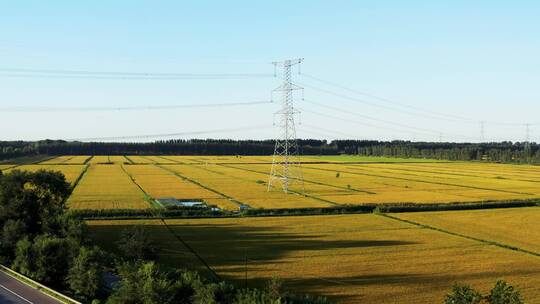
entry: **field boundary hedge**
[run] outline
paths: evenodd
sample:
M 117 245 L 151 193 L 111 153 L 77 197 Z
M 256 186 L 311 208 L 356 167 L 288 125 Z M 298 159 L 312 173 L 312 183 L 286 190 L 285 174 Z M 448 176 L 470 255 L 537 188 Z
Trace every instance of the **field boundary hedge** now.
M 531 207 L 540 206 L 540 199 L 532 199 L 530 200 L 490 201 L 466 203 L 416 204 L 411 203 L 378 205 L 374 204 L 360 205 L 345 205 L 328 207 L 314 208 L 280 209 L 248 209 L 241 211 L 230 211 L 224 210 L 218 211 L 209 209 L 193 208 L 163 209 L 108 209 L 94 210 L 88 209 L 70 210 L 73 215 L 89 220 L 106 219 L 143 219 L 154 218 L 158 219 L 163 218 L 216 218 L 239 217 L 261 217 L 284 216 L 299 216 L 322 215 L 377 213 L 423 212 L 444 211 L 473 210 L 488 209 L 510 208 Z

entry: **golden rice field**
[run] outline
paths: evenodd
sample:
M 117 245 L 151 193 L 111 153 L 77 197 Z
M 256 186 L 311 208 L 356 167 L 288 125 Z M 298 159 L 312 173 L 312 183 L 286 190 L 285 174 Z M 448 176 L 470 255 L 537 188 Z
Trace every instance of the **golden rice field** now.
M 68 164 L 84 164 L 89 160 L 91 156 L 59 156 L 57 157 L 51 158 L 41 162 L 39 164 L 47 165 Z
M 144 209 L 150 207 L 150 203 L 145 200 L 145 195 L 124 171 L 121 165 L 112 164 L 108 165 L 90 165 L 88 169 L 74 190 L 67 203 L 69 208 L 76 209 Z
M 249 286 L 259 286 L 276 274 L 283 279 L 286 287 L 294 291 L 324 295 L 337 303 L 442 303 L 445 295 L 455 282 L 470 284 L 485 293 L 499 279 L 504 279 L 516 286 L 530 304 L 540 302 L 540 261 L 539 257 L 428 229 L 400 221 L 373 214 L 355 215 L 214 219 L 181 219 L 165 221 L 175 234 L 184 240 L 216 271 L 223 277 L 243 285 L 246 272 Z M 94 241 L 108 248 L 113 249 L 123 227 L 135 224 L 146 225 L 157 242 L 163 246 L 159 256 L 162 262 L 178 266 L 190 265 L 200 268 L 179 241 L 175 241 L 163 228 L 163 223 L 157 221 L 88 221 Z M 493 216 L 491 225 L 506 224 Z M 533 221 L 532 227 L 540 228 L 539 221 Z
M 89 208 L 150 207 L 147 203 L 142 204 L 138 198 L 144 190 L 152 198 L 174 197 L 180 199 L 200 198 L 227 210 L 237 209 L 240 204 L 246 204 L 253 208 L 305 208 L 344 205 L 409 203 L 419 204 L 490 201 L 540 198 L 540 171 L 538 166 L 482 163 L 476 162 L 448 162 L 420 159 L 393 159 L 377 157 L 343 156 L 307 156 L 302 158 L 303 185 L 293 184 L 291 193 L 286 194 L 278 190 L 267 192 L 268 175 L 271 168 L 271 156 L 104 156 L 67 156 L 49 157 L 37 164 L 2 163 L 0 168 L 9 171 L 11 167 L 34 170 L 40 168 L 59 170 L 65 173 L 69 181 L 73 183 L 77 178 L 84 163 L 91 169 L 80 181 L 70 202 L 81 201 L 77 193 L 105 192 L 96 196 L 103 198 L 98 202 L 93 199 L 85 200 L 95 202 L 84 205 Z M 112 196 L 111 201 L 104 198 L 109 192 Z M 81 208 L 80 204 L 72 204 L 72 208 Z M 143 191 L 133 183 L 138 181 Z M 133 176 L 128 176 L 122 167 Z
M 219 207 L 226 210 L 237 210 L 238 206 L 223 196 L 210 191 L 186 180 L 164 169 L 157 166 L 139 165 L 125 166 L 125 170 L 133 177 L 136 183 L 142 187 L 147 194 L 154 198 L 177 198 L 203 200 L 208 203 Z
M 7 173 L 13 170 L 24 170 L 33 172 L 42 169 L 46 170 L 59 171 L 63 173 L 69 183 L 73 185 L 79 177 L 83 172 L 85 168 L 85 165 L 43 165 L 39 164 L 37 165 L 22 165 L 6 170 L 6 174 Z
M 540 221 L 540 208 L 534 207 L 528 208 L 517 208 L 463 211 L 428 212 L 392 214 L 392 216 L 422 224 L 427 225 L 484 240 L 488 240 L 519 248 L 536 253 L 540 255 Z

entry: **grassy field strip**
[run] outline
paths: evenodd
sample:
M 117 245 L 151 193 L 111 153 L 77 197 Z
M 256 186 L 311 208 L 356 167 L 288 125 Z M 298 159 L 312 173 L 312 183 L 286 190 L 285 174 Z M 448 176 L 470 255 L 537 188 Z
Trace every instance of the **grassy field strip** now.
M 447 230 L 432 226 L 409 220 L 403 219 L 398 217 L 383 213 L 378 213 L 377 215 L 403 222 L 418 226 L 422 228 L 428 229 L 444 233 L 451 235 L 460 237 L 479 242 L 489 245 L 491 245 L 506 249 L 523 253 L 535 256 L 540 258 L 540 253 L 513 246 L 508 244 L 505 244 L 490 240 L 486 240 L 472 236 L 459 233 Z
M 246 206 L 250 207 L 249 204 L 239 201 L 232 197 L 220 192 L 201 183 L 196 180 L 193 179 L 183 175 L 180 173 L 176 171 L 158 164 L 153 165 L 156 166 L 173 174 L 184 180 L 188 181 L 209 191 L 219 195 L 238 205 L 239 206 L 237 207 Z
M 498 189 L 477 187 L 470 185 L 464 185 L 448 183 L 431 181 L 427 181 L 418 179 L 410 179 L 399 177 L 382 175 L 378 174 L 371 174 L 359 172 L 349 171 L 342 171 L 344 172 L 359 175 L 367 176 L 384 178 L 396 180 L 412 181 L 422 183 L 440 185 L 453 186 L 474 189 L 481 190 L 485 190 L 497 192 L 516 194 L 525 195 L 535 195 L 530 193 L 514 191 Z M 306 168 L 317 170 L 326 171 L 333 171 L 331 170 L 313 167 L 303 166 Z
M 90 165 L 84 177 L 79 181 L 78 185 L 74 190 L 67 203 L 69 208 L 78 209 L 145 209 L 150 207 L 149 203 L 145 200 L 145 194 L 132 181 L 119 165 Z
M 129 156 L 125 155 L 124 156 L 126 160 L 127 160 L 129 164 L 135 164 L 135 163 Z

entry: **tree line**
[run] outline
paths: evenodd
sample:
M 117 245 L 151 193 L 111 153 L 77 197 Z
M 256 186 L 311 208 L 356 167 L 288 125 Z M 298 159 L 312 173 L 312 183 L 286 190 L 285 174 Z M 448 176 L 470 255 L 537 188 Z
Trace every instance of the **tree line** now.
M 400 157 L 407 158 L 425 158 L 443 160 L 452 160 L 469 161 L 471 160 L 512 163 L 540 163 L 540 145 L 536 143 L 518 142 L 504 142 L 470 143 L 424 142 L 398 141 L 379 141 L 357 140 L 337 140 L 331 142 L 339 153 L 367 156 Z
M 406 158 L 424 158 L 444 160 L 458 160 L 465 161 L 469 160 L 514 163 L 540 163 L 540 145 L 536 143 L 516 142 L 468 143 L 438 142 L 384 141 L 362 140 L 337 140 L 331 141 L 312 139 L 298 139 L 299 153 L 305 155 L 334 155 L 345 154 L 367 156 L 401 157 Z M 21 156 L 42 154 L 47 155 L 271 155 L 274 151 L 274 140 L 242 140 L 220 139 L 193 139 L 187 140 L 178 139 L 174 140 L 164 140 L 146 143 L 104 142 L 87 142 L 52 140 L 46 140 L 33 142 L 13 141 L 6 141 L 0 142 L 0 160 Z

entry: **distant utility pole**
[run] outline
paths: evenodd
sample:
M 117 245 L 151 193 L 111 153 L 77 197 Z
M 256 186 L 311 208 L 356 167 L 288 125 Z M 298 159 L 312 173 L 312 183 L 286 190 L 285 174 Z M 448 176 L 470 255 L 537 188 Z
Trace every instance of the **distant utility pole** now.
M 485 140 L 485 122 L 483 121 L 480 122 L 481 141 L 484 142 Z
M 526 132 L 526 142 L 529 143 L 530 139 L 530 124 L 528 123 L 525 124 Z
M 293 101 L 293 91 L 304 89 L 292 83 L 291 67 L 302 64 L 303 59 L 295 59 L 277 62 L 273 62 L 275 67 L 281 67 L 283 70 L 283 83 L 273 92 L 281 92 L 282 104 L 280 110 L 274 114 L 279 115 L 279 120 L 278 125 L 280 130 L 280 134 L 276 140 L 270 175 L 268 185 L 268 192 L 274 187 L 280 187 L 285 193 L 289 192 L 290 186 L 294 183 L 299 184 L 302 192 L 304 188 L 303 178 L 300 166 L 299 155 L 299 149 L 296 136 L 295 123 L 294 115 L 300 113 L 294 108 Z

